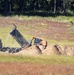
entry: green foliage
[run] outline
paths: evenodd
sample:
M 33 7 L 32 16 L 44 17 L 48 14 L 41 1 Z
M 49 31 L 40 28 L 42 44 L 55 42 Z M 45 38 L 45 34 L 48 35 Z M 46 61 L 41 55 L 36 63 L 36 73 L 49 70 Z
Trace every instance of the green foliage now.
M 49 4 L 51 0 L 47 0 L 48 2 Z
M 0 10 L 1 12 L 0 13 L 4 13 L 2 14 L 7 15 L 13 12 L 19 14 L 20 13 L 24 13 L 26 11 L 30 11 L 35 10 L 39 11 L 39 10 L 43 11 L 47 11 L 51 13 L 53 13 L 55 10 L 55 15 L 57 13 L 61 13 L 59 14 L 63 13 L 63 14 L 65 13 L 63 12 L 68 13 L 66 12 L 65 11 L 68 10 L 72 10 L 74 13 L 74 8 L 73 3 L 74 5 L 74 0 L 0 0 Z

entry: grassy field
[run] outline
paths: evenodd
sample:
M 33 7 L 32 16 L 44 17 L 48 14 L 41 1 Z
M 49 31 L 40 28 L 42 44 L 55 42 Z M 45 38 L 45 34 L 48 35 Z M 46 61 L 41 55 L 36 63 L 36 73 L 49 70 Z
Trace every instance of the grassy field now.
M 54 17 L 50 16 L 52 17 L 49 16 L 48 17 L 44 17 L 45 18 L 47 18 L 52 21 L 61 22 L 70 22 L 70 21 L 74 22 L 74 16 L 58 16 Z M 17 16 L 11 16 L 14 17 L 19 18 L 17 17 L 21 18 L 19 19 L 30 20 L 38 18 L 43 18 L 43 17 L 37 16 L 25 16 L 19 15 L 21 16 L 15 15 Z
M 30 56 L 23 56 L 13 55 L 9 54 L 11 55 L 6 54 L 4 55 L 0 54 L 0 75 L 73 75 L 74 73 L 74 57 L 64 56 L 55 56 L 57 55 L 53 56 L 46 56 L 42 55 Z
M 22 56 L 22 55 L 8 54 L 4 54 L 6 55 L 1 54 L 0 57 L 0 62 L 25 62 L 30 63 L 43 64 L 59 64 L 70 65 L 74 65 L 74 57 L 67 56 L 63 56 L 59 55 L 61 56 L 55 55 L 54 56 L 52 55 L 48 56 L 44 55 L 34 55 L 36 56 L 31 55 L 27 56 L 29 55 Z
M 74 30 L 72 26 L 71 21 L 74 22 L 73 19 L 74 21 L 74 17 L 72 16 L 62 16 L 50 17 L 46 17 L 42 18 L 44 17 L 34 16 L 36 17 L 30 16 L 25 16 L 19 15 L 21 16 L 16 15 L 14 16 L 2 17 L 1 15 L 0 20 L 1 18 L 0 27 L 0 39 L 2 39 L 3 45 L 6 46 L 17 46 L 17 47 L 19 46 L 17 42 L 11 37 L 13 36 L 9 36 L 9 34 L 11 30 L 13 27 L 12 23 L 13 25 L 13 23 L 16 24 L 17 28 L 18 26 L 18 29 L 21 33 L 27 40 L 28 42 L 34 35 L 38 35 L 45 38 L 48 42 L 48 43 L 52 44 L 67 45 L 74 45 L 73 34 L 74 36 Z M 63 24 L 63 23 L 67 23 L 68 24 Z M 8 41 L 6 41 L 7 39 L 8 37 Z M 61 37 L 61 41 L 60 39 Z M 3 19 L 4 18 L 6 19 Z M 51 29 L 48 29 L 49 28 Z M 72 39 L 69 39 L 70 38 Z
M 73 28 L 71 27 L 71 24 L 70 21 L 73 21 L 74 20 L 74 17 L 58 16 L 57 17 L 45 17 L 43 18 L 43 17 L 38 17 L 37 15 L 36 17 L 30 16 L 29 18 L 28 16 L 15 16 L 16 17 L 12 16 L 12 17 L 4 17 L 4 18 L 3 17 L 0 17 L 0 20 L 1 22 L 0 22 L 0 34 L 1 36 L 0 36 L 0 39 L 2 39 L 3 46 L 6 46 L 7 47 L 7 46 L 10 46 L 11 47 L 13 46 L 13 47 L 19 47 L 19 44 L 15 40 L 13 40 L 12 36 L 9 36 L 9 33 L 13 27 L 11 24 L 14 23 L 17 25 L 18 29 L 23 35 L 29 41 L 32 37 L 35 34 L 38 33 L 39 35 L 41 35 L 41 36 L 46 36 L 46 40 L 48 41 L 49 44 L 49 46 L 50 44 L 59 44 L 59 45 L 74 45 L 74 41 L 73 40 L 70 41 L 70 40 L 68 40 L 70 38 L 72 39 L 73 37 L 72 34 L 74 34 L 74 32 L 73 32 Z M 3 52 L 0 52 L 0 75 L 74 75 L 74 56 L 62 56 L 61 54 L 59 57 L 58 55 L 46 56 L 45 55 L 32 55 L 32 56 L 26 56 L 25 54 L 23 57 L 22 55 L 8 54 L 8 53 L 3 53 Z M 57 32 L 60 32 L 60 33 L 58 33 L 61 37 L 57 37 L 57 38 L 62 38 L 62 36 L 61 35 L 63 35 L 64 38 L 65 34 L 66 33 L 66 37 L 67 35 L 69 36 L 66 41 L 66 39 L 64 40 L 63 39 L 59 41 L 58 40 L 55 40 L 54 36 L 52 35 L 57 34 Z M 49 28 L 47 32 L 47 28 L 49 27 L 52 33 L 51 33 L 51 36 L 53 39 L 52 39 L 51 38 L 49 39 L 48 37 L 49 37 L 50 35 L 47 37 L 47 34 L 49 34 L 50 33 Z M 62 27 L 62 29 L 64 28 L 66 28 L 66 32 L 65 29 L 64 30 L 61 30 L 61 27 Z M 63 32 L 61 33 L 61 31 L 65 31 L 65 32 Z M 56 28 L 56 32 L 54 28 Z M 7 39 L 8 38 L 8 41 L 6 41 Z M 56 25 L 59 25 L 56 27 Z M 58 30 L 61 30 L 61 31 L 58 31 Z M 60 24 L 58 22 L 60 22 Z M 64 23 L 64 25 L 62 25 Z M 68 23 L 67 25 L 66 23 Z M 36 25 L 38 26 L 36 27 Z M 44 31 L 44 33 L 42 33 Z M 8 36 L 10 37 L 8 38 Z M 72 38 L 70 36 L 72 36 Z M 49 21 L 49 20 L 51 20 Z M 62 22 L 64 22 L 62 23 Z M 62 26 L 60 27 L 60 26 Z M 63 27 L 63 26 L 65 26 Z M 57 28 L 57 27 L 59 27 Z M 40 31 L 41 30 L 41 32 Z M 53 33 L 55 33 L 53 34 Z M 24 21 L 25 21 L 25 22 Z M 55 24 L 56 23 L 56 24 Z M 55 24 L 55 25 L 54 24 Z M 66 25 L 65 24 L 66 24 Z M 54 30 L 53 29 L 54 29 Z M 53 31 L 52 31 L 53 30 Z M 68 32 L 67 32 L 68 31 Z M 49 33 L 48 32 L 49 32 Z M 67 32 L 67 33 L 66 33 Z M 61 34 L 61 35 L 60 35 Z M 70 34 L 71 34 L 71 35 Z
M 18 43 L 16 41 L 10 34 L 10 32 L 12 28 L 10 27 L 3 27 L 1 28 L 0 29 L 0 36 L 1 34 L 0 38 L 2 39 L 3 46 L 17 47 L 20 47 Z M 46 38 L 46 39 L 48 42 L 48 44 L 54 44 L 65 45 L 63 46 L 68 45 L 74 45 L 74 41 L 64 40 L 60 40 L 60 41 L 53 39 Z M 28 41 L 30 41 L 33 36 L 29 34 L 26 34 L 30 32 L 29 29 L 29 27 L 26 27 L 26 31 L 22 26 L 19 27 L 18 25 L 18 29 L 21 33 L 26 39 Z

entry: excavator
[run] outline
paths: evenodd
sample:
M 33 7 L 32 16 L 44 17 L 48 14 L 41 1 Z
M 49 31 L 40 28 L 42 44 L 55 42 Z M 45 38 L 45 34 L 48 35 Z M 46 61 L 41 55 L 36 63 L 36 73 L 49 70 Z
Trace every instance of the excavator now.
M 47 46 L 47 41 L 44 40 L 38 37 L 35 37 L 35 36 L 28 42 L 18 30 L 15 24 L 14 25 L 13 23 L 14 27 L 10 32 L 10 35 L 16 40 L 21 47 L 20 48 L 16 48 L 12 47 L 14 48 L 8 47 L 4 47 L 2 46 L 2 42 L 0 38 L 0 51 L 5 51 L 3 52 L 8 51 L 10 53 L 15 53 L 21 51 L 23 47 L 25 49 L 31 46 L 32 46 L 32 40 L 33 41 L 34 39 L 34 44 L 33 45 L 36 45 L 36 47 L 38 50 L 42 50 L 39 48 L 39 45 L 42 45 L 44 50 Z

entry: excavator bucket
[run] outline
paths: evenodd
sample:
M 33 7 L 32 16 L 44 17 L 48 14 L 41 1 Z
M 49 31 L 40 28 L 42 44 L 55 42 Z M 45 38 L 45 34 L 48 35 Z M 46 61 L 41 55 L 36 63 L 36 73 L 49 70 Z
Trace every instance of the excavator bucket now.
M 23 48 L 29 45 L 29 43 L 27 41 L 17 29 L 16 26 L 10 33 L 14 39 L 18 42 L 21 47 Z

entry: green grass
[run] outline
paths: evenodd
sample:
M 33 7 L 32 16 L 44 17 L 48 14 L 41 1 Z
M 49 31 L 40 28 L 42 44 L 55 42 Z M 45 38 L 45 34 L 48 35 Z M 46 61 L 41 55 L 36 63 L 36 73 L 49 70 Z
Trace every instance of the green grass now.
M 45 17 L 43 18 L 49 18 L 50 22 L 51 21 L 63 22 L 67 22 L 70 23 L 70 21 L 74 22 L 74 16 L 55 16 L 57 17 L 47 16 L 49 17 Z M 42 20 L 43 17 L 37 16 L 25 16 L 19 15 L 21 16 L 15 15 L 17 16 L 11 16 L 14 17 L 21 19 L 28 20 L 32 20 L 37 18 L 41 18 Z
M 48 39 L 50 40 L 47 40 L 49 45 L 51 44 L 54 45 L 52 44 L 57 44 L 62 46 L 73 45 L 74 45 L 74 41 L 63 40 L 57 41 L 58 40 L 54 40 Z
M 70 65 L 74 64 L 74 57 L 70 56 L 72 57 L 68 56 L 60 56 L 56 55 L 52 56 L 38 55 L 34 56 L 22 56 L 21 54 L 21 56 L 10 54 L 11 55 L 5 54 L 7 55 L 0 55 L 0 62 L 24 62 L 31 63 L 44 64 L 65 64 Z
M 4 27 L 0 28 L 0 36 L 1 34 L 0 39 L 2 39 L 3 46 L 17 47 L 20 47 L 18 43 L 17 43 L 15 39 L 13 39 L 13 38 L 10 34 L 10 37 L 9 34 L 12 28 L 10 27 Z M 48 44 L 53 44 L 66 45 L 74 45 L 74 42 L 72 41 L 64 40 L 58 41 L 56 40 L 46 39 L 48 42 Z M 26 38 L 27 41 L 31 40 L 32 36 L 33 35 L 26 34 L 30 31 L 28 31 L 30 27 L 26 27 L 25 29 L 21 26 L 19 26 L 18 29 L 22 35 Z M 7 37 L 9 36 L 9 38 Z M 8 41 L 7 39 L 8 38 Z M 7 41 L 6 42 L 6 40 L 7 40 Z
M 68 22 L 69 24 L 70 21 L 74 22 L 74 16 L 58 16 L 56 17 L 49 17 L 50 20 L 60 22 Z

